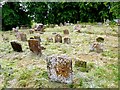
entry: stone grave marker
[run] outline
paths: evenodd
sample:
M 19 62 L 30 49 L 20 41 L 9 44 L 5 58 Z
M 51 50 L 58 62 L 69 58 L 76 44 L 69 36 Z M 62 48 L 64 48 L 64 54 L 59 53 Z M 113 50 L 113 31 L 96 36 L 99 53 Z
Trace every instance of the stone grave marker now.
M 60 23 L 60 27 L 64 26 L 62 25 L 64 24 Z
M 13 32 L 18 32 L 18 28 L 12 28 Z
M 66 35 L 70 33 L 69 32 L 66 28 L 64 31 L 63 29 L 63 33 Z
M 14 51 L 21 52 L 22 52 L 22 47 L 20 43 L 16 41 L 12 41 L 10 42 L 12 47 Z
M 41 55 L 42 54 L 41 51 L 42 50 L 40 44 L 40 42 L 36 39 L 30 39 L 29 41 L 28 39 L 29 48 L 32 52 L 38 55 L 39 53 Z
M 55 35 L 55 43 L 59 42 L 62 43 L 62 36 L 60 34 L 56 34 L 58 35 Z
M 44 25 L 40 23 L 41 24 L 38 24 L 37 23 L 36 28 L 34 28 L 35 31 L 39 31 L 43 32 L 44 30 L 44 26 L 43 28 Z
M 34 32 L 34 29 L 30 29 L 29 32 L 31 34 L 35 33 Z
M 75 27 L 74 25 L 74 31 L 79 32 L 80 34 L 81 26 L 80 25 L 76 25 Z
M 27 41 L 27 37 L 26 34 L 25 34 L 21 32 L 17 32 L 15 36 L 16 36 L 17 39 L 23 41 Z
M 72 43 L 71 42 L 70 38 L 65 37 L 64 39 L 64 43 L 68 44 Z
M 90 48 L 90 52 L 94 51 L 98 53 L 104 52 L 103 51 L 103 45 L 97 42 L 96 42 L 92 44 Z
M 61 56 L 53 55 L 48 57 L 47 56 L 46 62 L 47 60 L 47 64 L 48 76 L 51 81 L 54 81 L 64 83 L 71 84 L 73 81 L 73 77 L 72 64 L 72 60 L 65 55 L 59 55 Z
M 48 37 L 46 38 L 48 42 L 53 42 L 53 38 L 52 37 Z
M 87 66 L 87 62 L 78 60 L 76 61 L 75 62 L 75 66 L 77 67 L 81 67 L 86 68 Z

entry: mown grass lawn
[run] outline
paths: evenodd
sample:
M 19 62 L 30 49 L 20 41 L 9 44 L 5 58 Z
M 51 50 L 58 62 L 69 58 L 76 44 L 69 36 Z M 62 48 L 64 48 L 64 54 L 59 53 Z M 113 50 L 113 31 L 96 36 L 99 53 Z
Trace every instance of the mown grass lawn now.
M 23 52 L 14 52 L 10 44 L 10 40 L 15 40 L 15 33 L 11 31 L 8 31 L 4 32 L 0 31 L 0 34 L 4 34 L 5 36 L 9 38 L 9 40 L 7 41 L 3 41 L 1 35 L 0 36 L 0 63 L 1 67 L 0 72 L 0 89 L 3 88 L 17 88 L 24 87 L 45 88 L 95 88 L 118 88 L 118 80 L 119 82 L 118 75 L 118 35 L 117 37 L 118 28 L 119 27 L 115 26 L 113 31 L 110 27 L 94 25 L 86 25 L 86 28 L 81 28 L 81 33 L 73 32 L 73 26 L 65 26 L 61 27 L 47 28 L 45 29 L 45 33 L 40 35 L 41 39 L 42 40 L 41 45 L 45 47 L 47 49 L 42 51 L 42 56 L 36 55 L 32 53 L 29 49 L 28 42 L 24 42 L 20 41 L 21 45 L 22 43 Z M 50 55 L 54 55 L 52 54 L 58 54 L 56 55 L 65 54 L 72 58 L 73 64 L 73 71 L 74 75 L 73 84 L 65 84 L 54 82 L 50 82 L 47 75 L 47 67 L 45 58 Z M 51 43 L 46 41 L 47 36 L 48 37 L 54 37 L 53 32 L 60 34 L 64 37 L 66 37 L 63 33 L 63 29 L 67 29 L 71 32 L 70 33 L 67 37 L 71 37 L 71 42 L 70 44 L 58 43 Z M 105 39 L 104 46 L 104 50 L 102 53 L 90 52 L 89 53 L 90 45 L 96 38 L 100 36 Z M 83 68 L 77 67 L 75 67 L 75 60 L 82 60 L 87 62 L 87 71 Z M 32 36 L 33 36 L 37 33 L 31 34 L 30 35 L 28 29 L 24 30 L 19 30 L 26 33 L 28 39 Z

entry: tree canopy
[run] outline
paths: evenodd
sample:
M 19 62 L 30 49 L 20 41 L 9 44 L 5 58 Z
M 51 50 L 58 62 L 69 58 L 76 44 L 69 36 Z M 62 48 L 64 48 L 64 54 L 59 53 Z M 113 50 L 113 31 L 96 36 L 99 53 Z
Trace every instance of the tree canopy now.
M 85 22 L 103 22 L 105 18 L 106 19 L 112 20 L 116 18 L 120 18 L 120 12 L 119 14 L 120 6 L 120 2 L 7 2 L 3 5 L 2 10 L 2 29 L 5 30 L 11 30 L 13 26 L 14 27 L 24 25 L 31 26 L 31 21 L 33 20 L 38 23 L 49 24 L 57 24 L 69 21 L 69 22 L 74 23 L 78 22 L 76 21 Z

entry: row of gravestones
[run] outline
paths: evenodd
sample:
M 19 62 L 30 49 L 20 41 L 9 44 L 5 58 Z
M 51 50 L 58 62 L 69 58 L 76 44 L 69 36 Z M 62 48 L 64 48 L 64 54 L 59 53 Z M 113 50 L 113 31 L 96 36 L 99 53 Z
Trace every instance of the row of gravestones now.
M 53 81 L 65 83 L 72 83 L 73 81 L 73 77 L 72 62 L 71 58 L 70 58 L 65 55 L 59 55 L 61 56 L 55 55 L 51 55 L 53 56 L 50 56 L 46 58 L 47 64 L 48 76 L 51 81 Z M 42 51 L 44 47 L 41 46 L 40 43 L 41 40 L 39 36 L 35 36 L 34 38 L 30 38 L 30 40 L 28 40 L 29 47 L 32 52 L 38 54 L 42 55 L 40 54 L 42 54 L 41 50 Z M 11 44 L 14 50 L 14 51 L 18 51 L 18 52 L 22 51 L 22 49 L 21 44 L 16 41 L 12 41 Z M 99 52 L 104 50 L 101 47 L 100 43 L 94 43 L 91 47 L 90 51 L 94 51 Z M 62 43 L 62 36 L 58 34 L 55 37 L 55 42 L 59 42 Z M 74 63 L 77 64 L 78 66 L 82 66 L 81 65 L 85 67 L 86 67 L 86 62 L 82 61 L 78 61 Z M 23 33 L 19 33 L 21 34 L 17 36 L 20 38 L 21 38 L 22 41 L 26 41 L 28 39 L 24 38 L 27 36 Z M 101 42 L 105 40 L 104 39 L 100 37 L 96 39 L 97 42 Z M 67 30 L 62 31 L 65 33 L 63 34 L 69 34 L 69 31 Z M 19 34 L 18 31 L 17 34 Z M 66 39 L 65 37 L 64 39 Z M 69 39 L 68 41 L 70 41 Z

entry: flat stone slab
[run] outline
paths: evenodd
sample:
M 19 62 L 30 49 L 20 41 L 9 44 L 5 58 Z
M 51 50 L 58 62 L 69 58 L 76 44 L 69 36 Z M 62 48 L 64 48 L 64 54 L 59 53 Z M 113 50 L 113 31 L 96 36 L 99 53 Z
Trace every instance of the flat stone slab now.
M 47 60 L 47 64 L 48 76 L 51 81 L 62 82 L 60 83 L 65 83 L 69 84 L 73 82 L 73 77 L 72 64 L 72 60 L 68 57 L 65 55 L 56 56 L 58 55 L 53 55 L 48 57 L 47 56 L 46 62 Z

